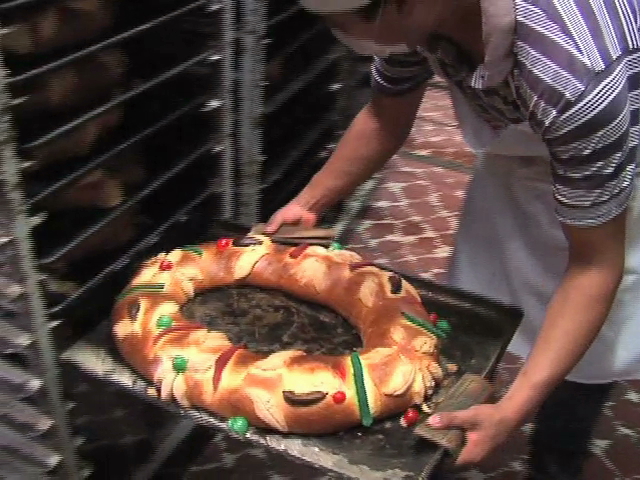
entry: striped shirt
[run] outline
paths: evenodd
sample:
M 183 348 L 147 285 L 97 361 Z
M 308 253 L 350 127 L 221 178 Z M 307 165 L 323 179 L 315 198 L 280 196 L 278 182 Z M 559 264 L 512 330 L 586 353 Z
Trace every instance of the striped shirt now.
M 485 58 L 481 66 L 473 65 L 462 50 L 448 39 L 433 36 L 421 51 L 384 58 L 374 58 L 372 66 L 372 87 L 386 95 L 398 95 L 419 87 L 436 72 L 460 90 L 479 115 L 496 131 L 510 124 L 528 122 L 534 132 L 540 135 L 550 152 L 554 195 L 558 218 L 564 223 L 577 226 L 595 226 L 610 220 L 624 210 L 630 198 L 637 167 L 640 106 L 640 7 L 637 0 L 481 0 L 484 30 Z

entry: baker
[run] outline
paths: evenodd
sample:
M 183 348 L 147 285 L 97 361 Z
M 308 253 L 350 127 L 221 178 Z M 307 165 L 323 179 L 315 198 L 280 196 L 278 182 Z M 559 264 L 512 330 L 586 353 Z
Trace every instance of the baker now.
M 465 140 L 476 154 L 474 173 L 467 194 L 450 269 L 450 284 L 522 307 L 526 315 L 509 349 L 527 360 L 505 396 L 494 405 L 481 405 L 462 412 L 439 414 L 429 419 L 434 426 L 465 428 L 468 442 L 459 459 L 460 464 L 478 463 L 524 423 L 526 417 L 537 411 L 535 432 L 531 436 L 529 479 L 580 479 L 593 428 L 614 381 L 640 378 L 640 199 L 636 190 L 640 104 L 640 12 L 637 0 L 302 0 L 303 8 L 323 16 L 338 38 L 358 53 L 374 56 L 372 67 L 373 98 L 355 118 L 326 164 L 295 199 L 273 215 L 267 231 L 273 231 L 284 223 L 315 224 L 318 215 L 379 170 L 402 145 L 409 134 L 428 81 L 436 74 L 447 81 Z

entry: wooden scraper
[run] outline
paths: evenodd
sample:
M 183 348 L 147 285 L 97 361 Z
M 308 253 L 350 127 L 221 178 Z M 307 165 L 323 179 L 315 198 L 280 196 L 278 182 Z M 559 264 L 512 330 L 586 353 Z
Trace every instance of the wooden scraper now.
M 333 242 L 336 236 L 336 230 L 328 228 L 310 228 L 293 225 L 283 225 L 275 232 L 271 234 L 264 233 L 265 224 L 258 224 L 253 227 L 250 233 L 261 235 L 269 235 L 275 242 L 289 244 L 300 244 L 305 243 L 317 245 L 323 245 L 328 246 Z
M 464 374 L 461 378 L 434 399 L 435 407 L 433 413 L 458 411 L 466 409 L 478 404 L 487 402 L 493 393 L 493 388 L 487 380 L 478 375 Z M 464 429 L 452 429 L 448 430 L 434 429 L 429 426 L 426 419 L 416 425 L 413 433 L 444 448 L 456 459 L 464 445 L 465 440 Z

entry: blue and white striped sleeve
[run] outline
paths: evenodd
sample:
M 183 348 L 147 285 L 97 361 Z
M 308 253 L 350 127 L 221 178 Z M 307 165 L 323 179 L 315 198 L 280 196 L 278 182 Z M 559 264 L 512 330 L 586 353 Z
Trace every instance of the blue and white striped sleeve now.
M 551 154 L 554 195 L 557 205 L 558 218 L 565 224 L 582 227 L 596 226 L 611 220 L 626 208 L 632 193 L 638 161 L 638 108 L 632 108 L 631 96 L 640 94 L 630 71 L 630 64 L 638 63 L 640 54 L 634 53 L 624 56 L 596 75 L 579 97 L 561 110 L 545 129 L 544 138 Z
M 385 95 L 392 96 L 401 95 L 417 89 L 434 76 L 434 74 L 428 60 L 420 53 L 416 51 L 406 54 L 392 55 L 388 57 L 374 57 L 371 68 L 371 78 L 372 88 L 376 91 Z

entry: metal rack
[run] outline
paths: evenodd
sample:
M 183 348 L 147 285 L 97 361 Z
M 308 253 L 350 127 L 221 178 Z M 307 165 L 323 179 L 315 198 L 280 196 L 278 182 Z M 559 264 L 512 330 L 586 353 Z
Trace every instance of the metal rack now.
M 319 18 L 302 10 L 295 0 L 277 1 L 245 0 L 239 3 L 240 62 L 241 67 L 239 107 L 240 131 L 239 153 L 241 174 L 239 189 L 239 219 L 248 226 L 258 220 L 265 220 L 276 210 L 294 197 L 327 160 L 340 134 L 346 126 L 345 109 L 348 96 L 348 58 L 345 50 Z
M 116 0 L 18 0 L 0 3 L 0 180 L 0 478 L 81 478 L 89 475 L 101 441 L 83 416 L 62 372 L 59 355 L 80 337 L 103 321 L 112 298 L 138 262 L 154 253 L 205 236 L 211 219 L 234 219 L 235 162 L 233 132 L 234 4 L 215 0 L 143 0 L 130 4 Z
M 88 332 L 105 331 L 112 300 L 141 261 L 158 252 L 206 239 L 227 220 L 245 226 L 265 218 L 295 195 L 328 158 L 335 142 L 349 119 L 345 113 L 350 89 L 348 58 L 326 28 L 298 8 L 294 0 L 229 2 L 222 0 L 140 0 L 128 4 L 119 0 L 17 0 L 0 2 L 0 358 L 0 478 L 152 478 L 160 468 L 171 472 L 171 464 L 186 465 L 186 458 L 220 432 L 139 391 L 137 396 L 123 390 L 117 379 L 84 374 L 64 357 Z

